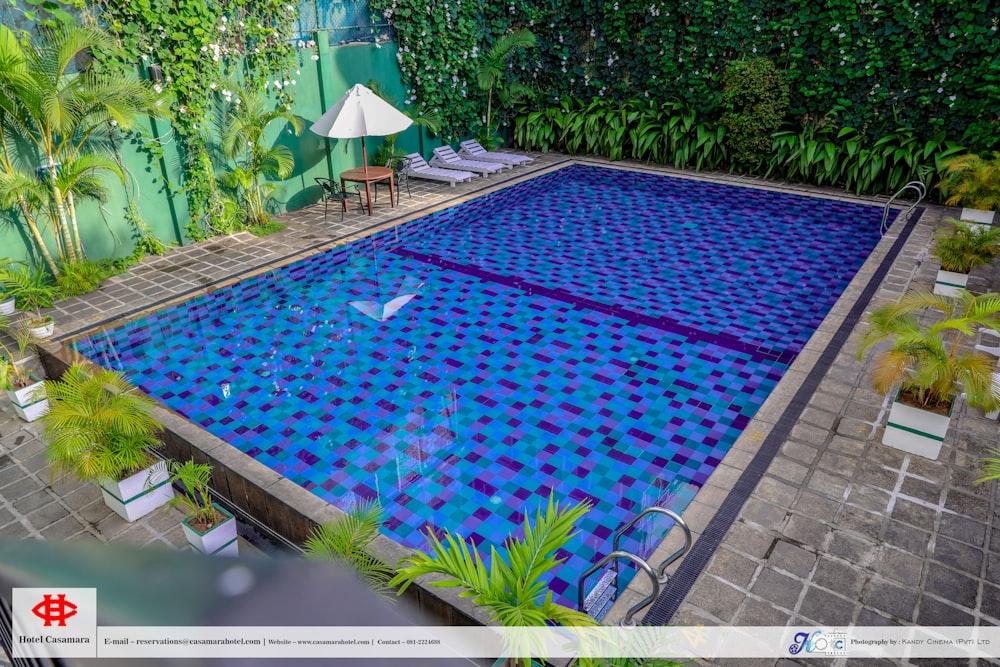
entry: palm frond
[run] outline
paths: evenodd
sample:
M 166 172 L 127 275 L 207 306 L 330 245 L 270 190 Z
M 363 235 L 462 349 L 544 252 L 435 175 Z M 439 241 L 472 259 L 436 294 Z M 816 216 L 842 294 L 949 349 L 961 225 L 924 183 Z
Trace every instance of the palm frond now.
M 364 503 L 351 509 L 335 520 L 314 527 L 304 545 L 305 554 L 309 559 L 333 561 L 349 569 L 359 576 L 370 589 L 380 594 L 386 594 L 391 590 L 390 581 L 395 573 L 393 569 L 367 551 L 378 534 L 384 519 L 384 510 L 376 503 Z
M 1000 479 L 1000 449 L 991 447 L 990 451 L 994 456 L 980 459 L 981 469 L 981 476 L 974 482 L 978 484 L 998 479 Z

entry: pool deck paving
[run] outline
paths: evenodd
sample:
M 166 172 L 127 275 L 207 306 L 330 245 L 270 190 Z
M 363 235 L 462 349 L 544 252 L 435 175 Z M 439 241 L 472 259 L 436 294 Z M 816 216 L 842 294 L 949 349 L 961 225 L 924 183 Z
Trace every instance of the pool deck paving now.
M 668 615 L 671 625 L 786 625 L 828 627 L 902 625 L 995 625 L 1000 623 L 1000 532 L 991 525 L 998 508 L 996 484 L 975 485 L 979 460 L 998 442 L 999 424 L 960 402 L 938 461 L 907 454 L 879 444 L 888 402 L 869 386 L 866 361 L 857 361 L 856 350 L 864 324 L 857 303 L 872 293 L 871 306 L 892 302 L 908 289 L 932 285 L 937 265 L 926 253 L 934 230 L 956 210 L 926 204 L 924 212 L 894 259 L 892 248 L 904 225 L 894 225 L 770 397 L 683 515 L 703 545 L 720 543 L 680 569 L 649 615 Z M 324 218 L 322 203 L 281 216 L 285 231 L 261 239 L 244 232 L 177 249 L 162 257 L 149 257 L 126 273 L 105 281 L 98 292 L 62 301 L 52 312 L 57 321 L 56 340 L 142 314 L 475 196 L 575 160 L 749 186 L 881 204 L 886 198 L 857 198 L 845 193 L 715 174 L 694 174 L 629 162 L 615 163 L 550 154 L 535 154 L 532 165 L 456 186 L 413 179 L 394 209 L 384 193 L 371 217 L 352 206 L 341 223 L 337 209 Z M 0 406 L 0 538 L 103 542 L 176 549 L 185 548 L 178 510 L 159 512 L 129 525 L 105 507 L 95 487 L 50 479 L 38 425 L 20 422 L 5 401 Z M 974 665 L 976 660 L 851 660 L 849 664 Z M 982 292 L 1000 285 L 996 266 L 974 272 L 971 289 Z M 612 611 L 614 619 L 647 593 L 638 578 Z M 757 665 L 815 664 L 817 660 L 775 659 L 715 661 L 710 664 Z M 745 501 L 731 495 L 733 487 L 753 488 Z

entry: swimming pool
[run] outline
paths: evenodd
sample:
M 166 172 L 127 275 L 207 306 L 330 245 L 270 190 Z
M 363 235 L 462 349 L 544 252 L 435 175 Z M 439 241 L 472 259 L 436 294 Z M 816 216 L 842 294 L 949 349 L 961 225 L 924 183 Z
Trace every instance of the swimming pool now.
M 655 503 L 682 509 L 715 468 L 878 241 L 881 208 L 591 166 L 573 165 L 335 250 L 309 258 L 77 342 L 77 349 L 103 365 L 125 370 L 138 386 L 211 432 L 331 503 L 345 508 L 360 498 L 378 498 L 390 516 L 384 532 L 405 545 L 426 549 L 423 530 L 455 527 L 480 542 L 497 545 L 549 496 L 594 502 L 551 585 L 561 601 L 575 605 L 577 575 L 608 550 L 612 533 L 644 507 Z

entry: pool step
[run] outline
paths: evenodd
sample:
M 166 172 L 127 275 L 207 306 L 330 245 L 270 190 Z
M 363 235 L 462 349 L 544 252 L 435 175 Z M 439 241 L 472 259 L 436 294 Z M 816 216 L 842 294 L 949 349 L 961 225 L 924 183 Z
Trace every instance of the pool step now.
M 618 575 L 614 569 L 607 569 L 587 595 L 584 601 L 583 611 L 599 621 L 608 613 L 616 598 L 617 589 L 616 587 Z

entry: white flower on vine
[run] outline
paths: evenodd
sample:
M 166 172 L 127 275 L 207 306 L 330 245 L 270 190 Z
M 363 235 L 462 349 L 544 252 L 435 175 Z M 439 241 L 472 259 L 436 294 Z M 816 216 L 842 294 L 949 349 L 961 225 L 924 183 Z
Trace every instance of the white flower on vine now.
M 215 90 L 217 88 L 217 84 L 213 82 L 209 86 L 211 90 Z
M 162 88 L 158 83 L 154 84 L 153 88 L 156 93 L 161 93 L 163 89 Z

